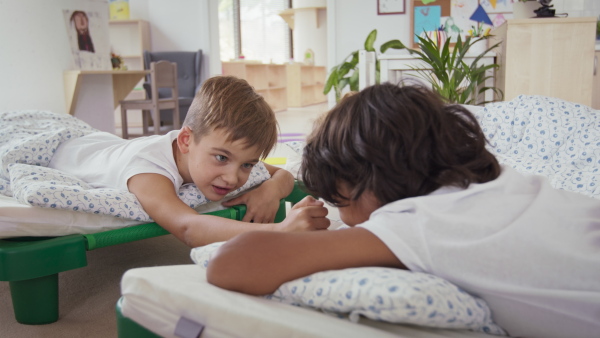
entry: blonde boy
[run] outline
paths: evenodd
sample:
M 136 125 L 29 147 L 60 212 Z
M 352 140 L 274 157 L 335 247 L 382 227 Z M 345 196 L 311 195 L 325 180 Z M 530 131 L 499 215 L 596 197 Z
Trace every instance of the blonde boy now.
M 96 187 L 107 187 L 127 190 L 135 194 L 145 211 L 159 224 L 189 246 L 195 247 L 218 241 L 224 241 L 240 233 L 253 230 L 292 231 L 322 229 L 328 226 L 321 203 L 314 201 L 292 211 L 283 223 L 272 224 L 281 199 L 292 191 L 294 178 L 288 171 L 264 164 L 272 177 L 255 189 L 223 204 L 227 206 L 247 204 L 247 212 L 242 222 L 206 215 L 201 215 L 180 200 L 177 194 L 179 187 L 185 183 L 194 183 L 206 198 L 212 201 L 220 201 L 228 193 L 242 186 L 247 180 L 254 165 L 269 154 L 276 142 L 277 124 L 274 113 L 262 97 L 245 81 L 234 77 L 219 76 L 208 79 L 196 95 L 181 129 L 163 135 L 124 140 L 112 134 L 99 132 L 65 142 L 57 149 L 49 166 L 72 174 Z

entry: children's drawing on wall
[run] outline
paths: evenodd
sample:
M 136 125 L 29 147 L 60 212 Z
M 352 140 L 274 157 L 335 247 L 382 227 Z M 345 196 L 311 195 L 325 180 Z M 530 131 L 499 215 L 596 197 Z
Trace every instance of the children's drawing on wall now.
M 481 5 L 488 14 L 499 13 L 509 13 L 513 11 L 513 3 L 519 0 L 480 0 Z
M 74 10 L 64 10 L 63 12 L 67 30 L 67 35 L 69 39 L 71 51 L 75 67 L 82 70 L 111 70 L 110 53 L 110 46 L 108 40 L 108 15 L 103 15 L 96 11 Z
M 461 37 L 464 39 L 469 32 L 477 23 L 471 20 L 470 18 L 477 9 L 479 5 L 477 1 L 467 0 L 453 0 L 451 7 L 451 16 L 454 20 L 454 23 L 461 28 Z M 456 41 L 457 36 L 453 35 L 453 40 L 451 41 Z
M 441 6 L 421 6 L 414 8 L 414 22 L 415 34 L 414 41 L 417 43 L 418 39 L 416 35 L 421 35 L 426 33 L 424 32 L 436 31 L 440 27 L 441 17 Z
M 480 0 L 480 4 L 488 14 L 490 18 L 493 23 L 493 27 L 497 27 L 501 25 L 508 19 L 513 19 L 512 11 L 513 13 L 513 3 L 519 0 Z
M 74 27 L 77 34 L 78 46 L 80 51 L 87 51 L 93 53 L 95 52 L 92 39 L 89 30 L 89 19 L 86 13 L 82 11 L 76 10 L 71 15 L 70 22 Z
M 479 37 L 483 36 L 489 33 L 492 29 L 501 25 L 508 19 L 512 18 L 513 3 L 519 0 L 411 0 L 413 4 L 413 22 L 414 44 L 418 41 L 417 36 L 422 36 L 426 35 L 439 41 L 445 41 L 446 37 L 450 37 L 452 42 L 456 42 L 459 36 L 463 39 L 468 36 Z

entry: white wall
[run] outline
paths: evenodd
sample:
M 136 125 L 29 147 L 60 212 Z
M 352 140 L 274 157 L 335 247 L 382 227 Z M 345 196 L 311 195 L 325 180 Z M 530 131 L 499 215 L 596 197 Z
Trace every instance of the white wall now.
M 221 70 L 218 43 L 218 16 L 218 0 L 179 0 L 175 1 L 153 0 L 129 0 L 130 6 L 130 15 L 132 19 L 142 19 L 148 21 L 150 25 L 152 51 L 195 51 L 202 48 L 203 53 L 202 76 L 203 80 L 213 75 L 220 74 Z M 216 41 L 217 45 L 213 46 Z
M 398 39 L 407 44 L 410 36 L 410 18 L 407 14 L 377 15 L 377 0 L 327 0 L 328 52 L 328 69 L 342 62 L 351 52 L 364 48 L 364 40 L 373 29 L 377 29 L 378 33 L 374 47 L 378 51 L 381 44 L 394 39 Z M 330 107 L 335 103 L 335 97 L 332 89 L 328 97 Z M 408 8 L 405 13 L 409 13 Z
M 70 69 L 72 65 L 72 58 L 63 13 L 64 9 L 82 9 L 82 0 L 28 0 L 26 1 L 0 1 L 0 111 L 10 110 L 38 109 L 59 112 L 65 112 L 65 99 L 63 85 L 63 71 Z M 100 0 L 91 1 L 87 0 L 85 9 L 99 11 L 108 11 L 108 2 Z
M 353 51 L 363 48 L 365 39 L 373 29 L 378 29 L 378 34 L 375 43 L 375 48 L 379 51 L 379 46 L 383 43 L 393 39 L 398 39 L 403 42 L 408 42 L 410 35 L 410 18 L 408 14 L 383 15 L 377 15 L 377 0 L 327 0 L 328 27 L 330 31 L 328 35 L 328 41 L 329 47 L 328 51 L 329 67 L 339 63 Z
M 82 9 L 84 5 L 87 10 L 108 11 L 108 0 L 102 0 L 16 0 L 14 1 L 0 1 L 0 111 L 10 110 L 40 109 L 61 112 L 66 111 L 63 77 L 63 72 L 73 68 L 62 10 L 67 9 Z M 131 17 L 150 21 L 153 50 L 157 51 L 174 50 L 191 50 L 204 49 L 203 77 L 207 77 L 221 72 L 218 43 L 218 24 L 210 18 L 217 18 L 218 0 L 179 0 L 175 1 L 153 0 L 130 0 L 130 9 Z

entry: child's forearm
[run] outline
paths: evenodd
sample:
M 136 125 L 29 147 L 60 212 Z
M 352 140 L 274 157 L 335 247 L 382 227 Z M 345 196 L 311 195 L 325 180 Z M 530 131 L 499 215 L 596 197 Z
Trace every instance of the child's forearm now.
M 242 233 L 259 230 L 277 231 L 284 232 L 300 232 L 327 229 L 330 223 L 326 217 L 328 210 L 323 207 L 323 203 L 315 200 L 311 197 L 308 197 L 298 203 L 288 214 L 285 220 L 280 223 L 251 223 L 222 218 L 216 216 L 206 215 L 183 215 L 177 218 L 170 218 L 164 220 L 166 224 L 163 227 L 189 246 L 194 247 L 202 246 L 215 242 L 226 241 Z
M 291 193 L 293 189 L 295 180 L 293 176 L 289 171 L 272 166 L 266 165 L 267 168 L 271 175 L 271 178 L 263 183 L 263 185 L 267 185 L 279 198 L 279 199 L 287 197 Z
M 193 248 L 216 242 L 226 241 L 234 237 L 239 234 L 250 231 L 261 230 L 275 230 L 275 224 L 269 223 L 264 224 L 260 223 L 250 223 L 209 215 L 197 215 L 189 220 L 190 223 L 184 226 L 184 231 L 172 231 L 172 233 L 187 245 Z

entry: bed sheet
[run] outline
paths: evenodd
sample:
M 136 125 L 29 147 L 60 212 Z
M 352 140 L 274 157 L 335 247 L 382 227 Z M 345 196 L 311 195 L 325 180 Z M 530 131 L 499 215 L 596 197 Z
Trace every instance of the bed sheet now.
M 448 330 L 432 329 L 406 325 L 397 325 L 360 318 L 359 324 L 311 310 L 221 289 L 206 282 L 205 274 L 195 265 L 184 265 L 131 269 L 124 274 L 121 284 L 122 304 L 122 314 L 155 333 L 165 337 L 174 337 L 176 324 L 181 317 L 205 325 L 202 337 L 389 337 L 491 337 L 486 334 L 462 330 Z

